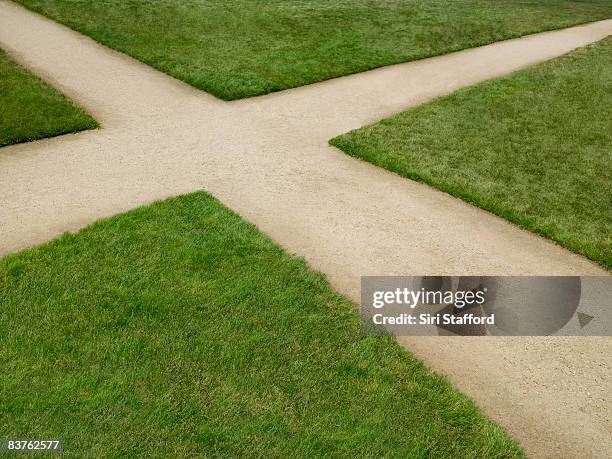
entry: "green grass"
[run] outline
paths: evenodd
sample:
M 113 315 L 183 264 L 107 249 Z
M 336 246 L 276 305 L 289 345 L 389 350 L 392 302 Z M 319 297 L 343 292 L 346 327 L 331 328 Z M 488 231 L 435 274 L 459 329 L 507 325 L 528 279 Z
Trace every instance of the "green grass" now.
M 204 193 L 196 193 L 131 211 L 34 249 L 0 260 L 0 436 L 63 438 L 68 456 L 194 457 L 199 456 L 262 457 L 522 457 L 519 447 L 499 428 L 481 416 L 473 404 L 388 337 L 361 337 L 355 305 L 332 291 L 322 275 L 308 270 L 303 260 L 288 255 L 261 233 Z
M 105 0 L 17 0 L 20 4 L 45 15 L 190 84 L 225 99 L 235 99 L 264 94 L 386 65 L 433 56 L 527 34 L 612 17 L 612 2 L 608 0 L 315 0 L 306 1 L 286 0 L 253 1 L 249 0 Z
M 333 139 L 331 143 L 348 153 L 412 179 L 422 181 L 492 212 L 590 258 L 608 269 L 612 266 L 612 38 L 530 69 L 472 87 L 378 123 Z
M 11 144 L 64 134 L 97 127 L 97 123 L 86 113 L 54 89 L 18 65 L 0 50 L 0 147 Z

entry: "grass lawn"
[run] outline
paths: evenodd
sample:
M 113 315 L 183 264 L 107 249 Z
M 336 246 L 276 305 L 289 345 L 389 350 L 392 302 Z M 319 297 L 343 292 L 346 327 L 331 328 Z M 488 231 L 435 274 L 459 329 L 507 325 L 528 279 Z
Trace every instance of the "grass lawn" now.
M 0 147 L 11 144 L 64 134 L 97 127 L 97 123 L 86 113 L 57 91 L 17 64 L 0 50 Z
M 263 235 L 204 193 L 196 193 L 141 208 L 99 223 L 50 243 L 0 260 L 0 432 L 3 436 L 64 438 L 67 456 L 152 456 L 309 457 L 323 455 L 341 457 L 522 457 L 520 449 L 503 431 L 480 415 L 474 405 L 388 337 L 360 337 L 356 305 L 331 291 L 323 275 L 309 271 L 303 260 L 288 255 Z
M 250 0 L 106 0 L 16 0 L 21 4 L 77 30 L 108 46 L 124 52 L 160 70 L 225 99 L 237 99 L 303 85 L 386 65 L 433 56 L 527 34 L 612 17 L 612 2 L 608 0 L 324 0 L 299 1 L 293 0 L 254 1 Z
M 480 84 L 370 126 L 333 139 L 331 143 L 348 153 L 412 179 L 422 181 L 479 206 L 546 237 L 611 269 L 612 261 L 612 37 L 604 41 L 511 76 Z

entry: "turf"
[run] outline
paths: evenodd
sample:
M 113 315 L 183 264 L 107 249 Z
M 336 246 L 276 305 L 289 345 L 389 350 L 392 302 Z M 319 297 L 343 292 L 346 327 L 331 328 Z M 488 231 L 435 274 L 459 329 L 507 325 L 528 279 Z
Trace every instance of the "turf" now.
M 63 438 L 67 457 L 190 457 L 215 456 L 244 457 L 522 457 L 522 452 L 504 432 L 479 414 L 473 404 L 388 337 L 361 337 L 355 305 L 331 291 L 323 275 L 309 271 L 303 260 L 286 254 L 267 238 L 205 193 L 195 193 L 131 211 L 34 249 L 0 259 L 0 432 L 5 436 Z
M 331 143 L 348 153 L 414 180 L 420 180 L 490 211 L 590 258 L 608 269 L 612 269 L 612 60 L 612 37 L 536 67 L 466 89 L 375 124 L 333 139 Z
M 73 104 L 60 93 L 18 65 L 0 50 L 0 147 L 11 144 L 74 132 L 97 127 L 97 123 L 86 113 L 81 109 Z
M 192 85 L 228 100 L 259 95 L 396 63 L 418 59 L 532 33 L 612 17 L 612 2 L 605 0 L 315 0 L 306 1 L 286 0 L 259 1 L 247 0 L 103 0 L 16 0 L 21 4 L 77 30 L 112 48 L 119 50 Z

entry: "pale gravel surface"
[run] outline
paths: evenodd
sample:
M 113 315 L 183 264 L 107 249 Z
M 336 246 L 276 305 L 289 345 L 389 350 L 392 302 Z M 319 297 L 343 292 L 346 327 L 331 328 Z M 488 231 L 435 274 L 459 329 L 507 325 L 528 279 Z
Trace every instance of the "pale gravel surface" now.
M 0 0 L 0 45 L 16 59 L 82 105 L 103 125 L 102 129 L 0 149 L 0 256 L 37 244 L 100 219 L 165 197 L 206 189 L 291 252 L 305 257 L 313 268 L 325 272 L 335 289 L 358 302 L 360 275 L 489 274 L 607 274 L 592 263 L 495 216 L 435 190 L 347 156 L 327 145 L 328 139 L 453 90 L 547 60 L 612 34 L 612 20 L 513 40 L 422 61 L 393 66 L 257 98 L 225 103 L 4 0 Z M 399 341 L 435 369 L 447 375 L 457 387 L 477 402 L 483 411 L 505 427 L 535 457 L 609 457 L 612 450 L 610 379 L 612 340 L 608 338 L 419 338 L 403 338 Z

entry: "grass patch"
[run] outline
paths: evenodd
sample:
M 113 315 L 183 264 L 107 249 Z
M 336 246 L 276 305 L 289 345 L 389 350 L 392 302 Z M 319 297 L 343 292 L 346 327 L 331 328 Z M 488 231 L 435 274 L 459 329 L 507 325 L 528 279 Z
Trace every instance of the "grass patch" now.
M 433 56 L 527 34 L 612 17 L 612 2 L 607 0 L 332 0 L 297 1 L 293 0 L 256 1 L 248 0 L 104 0 L 16 0 L 23 5 L 45 15 L 192 85 L 228 100 L 254 96 L 366 70 L 381 66 Z
M 11 144 L 69 133 L 97 127 L 97 123 L 86 113 L 57 91 L 10 59 L 5 53 L 0 50 L 0 147 Z
M 66 456 L 149 456 L 312 457 L 523 457 L 519 448 L 502 430 L 481 416 L 473 404 L 388 337 L 360 337 L 356 305 L 331 291 L 323 275 L 309 271 L 303 260 L 288 255 L 261 233 L 202 192 L 154 204 L 95 224 L 74 235 L 66 235 L 50 243 L 0 260 L 0 431 L 4 436 L 64 438 Z
M 466 89 L 373 125 L 333 139 L 330 143 L 350 154 L 414 180 L 420 180 L 501 216 L 521 226 L 556 241 L 567 248 L 590 258 L 608 269 L 612 269 L 612 139 L 612 39 L 608 39 L 536 67 Z

